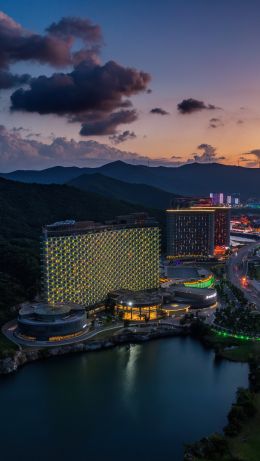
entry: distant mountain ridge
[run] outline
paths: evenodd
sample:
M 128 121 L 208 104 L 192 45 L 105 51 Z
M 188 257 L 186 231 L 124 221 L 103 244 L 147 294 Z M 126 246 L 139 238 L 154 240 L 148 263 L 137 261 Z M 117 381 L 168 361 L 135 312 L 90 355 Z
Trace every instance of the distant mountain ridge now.
M 55 183 L 62 184 L 69 182 L 82 175 L 100 173 L 101 175 L 110 177 L 124 182 L 138 184 L 144 184 L 158 188 L 168 192 L 183 195 L 208 195 L 212 191 L 220 191 L 225 193 L 236 192 L 240 192 L 243 199 L 253 196 L 259 197 L 260 193 L 260 169 L 226 165 L 215 163 L 192 163 L 177 167 L 150 167 L 142 165 L 133 165 L 120 161 L 116 161 L 97 168 L 59 167 L 59 166 L 40 171 L 20 170 L 9 173 L 0 174 L 0 176 L 10 179 L 25 182 L 33 182 L 45 184 Z
M 85 191 L 89 191 L 108 197 L 119 200 L 119 199 L 133 204 L 139 204 L 146 207 L 164 209 L 170 206 L 172 200 L 175 196 L 175 194 L 167 192 L 158 188 L 144 184 L 137 184 L 129 183 L 98 173 L 92 174 L 85 174 L 73 179 L 67 183 L 69 185 Z
M 69 181 L 75 178 L 84 173 L 85 168 L 56 166 L 42 170 L 16 170 L 12 172 L 8 173 L 0 173 L 0 177 L 5 179 L 17 181 L 26 183 L 49 184 L 64 184 Z M 85 170 L 92 170 L 90 167 Z

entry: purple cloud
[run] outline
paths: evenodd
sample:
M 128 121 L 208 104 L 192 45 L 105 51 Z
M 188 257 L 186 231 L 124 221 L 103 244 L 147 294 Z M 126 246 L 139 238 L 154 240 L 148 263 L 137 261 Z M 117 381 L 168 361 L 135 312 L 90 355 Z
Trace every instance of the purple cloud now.
M 67 139 L 63 137 L 52 137 L 50 144 L 43 143 L 37 139 L 23 138 L 20 133 L 28 129 L 21 130 L 19 126 L 16 130 L 7 130 L 4 126 L 0 126 L 0 171 L 10 171 L 15 169 L 38 168 L 46 168 L 55 165 L 64 165 L 69 166 L 73 165 L 84 166 L 99 166 L 112 161 L 120 160 L 134 164 L 148 164 L 154 166 L 158 165 L 177 166 L 181 162 L 175 162 L 168 158 L 162 157 L 152 158 L 132 152 L 124 151 L 114 147 L 91 140 L 82 140 L 77 142 L 73 139 Z
M 125 130 L 125 131 L 115 134 L 109 137 L 110 141 L 114 144 L 116 145 L 126 141 L 129 140 L 135 139 L 137 137 L 135 133 L 128 130 Z
M 214 105 L 210 104 L 206 104 L 202 101 L 191 98 L 188 99 L 184 99 L 181 103 L 177 104 L 177 110 L 182 114 L 191 114 L 191 113 L 203 110 L 213 110 L 220 109 Z
M 192 154 L 192 158 L 188 160 L 188 163 L 194 162 L 203 163 L 209 163 L 216 162 L 221 160 L 225 160 L 225 157 L 221 155 L 222 156 L 218 156 L 216 148 L 208 144 L 204 143 L 203 143 L 198 146 L 198 149 L 203 152 L 201 153 L 196 153 Z
M 165 115 L 169 115 L 169 112 L 168 112 L 163 109 L 159 107 L 156 107 L 152 109 L 151 108 L 150 113 L 164 116 Z
M 102 41 L 102 35 L 99 26 L 92 24 L 88 19 L 74 18 L 63 18 L 57 23 L 52 24 L 44 35 L 37 34 L 27 30 L 4 13 L 0 11 L 0 68 L 7 68 L 13 63 L 20 61 L 36 61 L 42 63 L 47 63 L 59 67 L 77 63 L 84 58 L 91 58 L 96 60 L 96 56 L 99 52 Z M 82 48 L 75 51 L 73 47 L 77 38 L 81 40 L 83 44 Z
M 216 128 L 220 127 L 225 125 L 224 124 L 223 121 L 219 118 L 211 118 L 209 121 L 209 128 Z
M 11 88 L 29 83 L 31 78 L 30 75 L 26 74 L 19 75 L 6 71 L 0 71 L 0 89 L 9 89 Z
M 82 125 L 80 132 L 81 135 L 86 136 L 111 135 L 115 135 L 118 125 L 131 123 L 137 119 L 137 115 L 135 110 L 121 110 L 123 111 L 114 112 L 108 115 L 102 114 L 102 118 L 91 120 L 84 123 Z
M 88 61 L 84 61 L 69 74 L 57 73 L 49 77 L 41 76 L 31 80 L 29 89 L 19 89 L 11 95 L 12 110 L 20 110 L 42 114 L 54 114 L 66 116 L 71 122 L 82 122 L 80 134 L 85 135 L 114 134 L 116 126 L 122 123 L 130 123 L 138 118 L 135 110 L 114 112 L 123 107 L 131 107 L 131 102 L 126 98 L 145 90 L 150 78 L 149 74 L 130 68 L 123 67 L 113 61 L 109 61 L 103 66 L 98 64 L 94 65 Z

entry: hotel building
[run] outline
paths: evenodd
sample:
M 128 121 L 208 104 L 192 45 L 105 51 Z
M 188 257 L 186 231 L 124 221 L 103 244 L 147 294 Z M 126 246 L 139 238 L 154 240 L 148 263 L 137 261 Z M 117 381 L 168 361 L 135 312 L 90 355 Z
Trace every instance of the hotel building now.
M 215 207 L 214 209 L 215 213 L 214 215 L 215 229 L 214 233 L 215 235 L 214 239 L 215 249 L 218 247 L 228 247 L 230 244 L 230 209 L 226 207 Z
M 160 231 L 156 222 L 144 213 L 136 213 L 131 215 L 117 217 L 115 220 L 102 224 L 88 221 L 84 222 L 67 221 L 46 226 L 43 230 L 42 247 L 43 281 L 43 288 L 46 302 L 50 304 L 63 303 L 75 303 L 87 307 L 93 306 L 105 300 L 109 292 L 119 289 L 125 289 L 134 291 L 159 288 Z
M 224 207 L 202 206 L 193 205 L 187 208 L 177 208 L 167 210 L 167 257 L 170 259 L 185 257 L 205 257 L 212 256 L 229 246 L 230 240 L 230 210 Z

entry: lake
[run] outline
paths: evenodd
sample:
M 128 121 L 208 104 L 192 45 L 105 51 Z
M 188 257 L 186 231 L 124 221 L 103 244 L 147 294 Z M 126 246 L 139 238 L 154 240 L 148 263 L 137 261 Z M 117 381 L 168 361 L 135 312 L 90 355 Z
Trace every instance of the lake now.
M 15 374 L 0 378 L 0 404 L 1 414 L 0 451 L 3 461 L 80 460 L 85 461 L 182 461 L 183 444 L 195 441 L 213 432 L 221 430 L 227 421 L 226 417 L 238 386 L 248 387 L 248 365 L 215 360 L 213 351 L 205 348 L 198 342 L 190 338 L 176 337 L 152 341 L 141 345 L 124 346 L 102 351 L 61 357 L 26 365 Z

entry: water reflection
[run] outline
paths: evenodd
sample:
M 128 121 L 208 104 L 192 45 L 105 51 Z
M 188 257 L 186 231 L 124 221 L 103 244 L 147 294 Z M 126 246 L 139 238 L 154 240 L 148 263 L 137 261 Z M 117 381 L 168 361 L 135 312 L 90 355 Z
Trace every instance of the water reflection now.
M 137 370 L 137 363 L 140 357 L 141 353 L 141 346 L 139 345 L 131 345 L 128 350 L 128 358 L 125 371 L 124 380 L 124 389 L 127 396 L 129 396 L 133 391 L 134 393 L 135 385 L 135 381 Z
M 125 346 L 101 352 L 63 357 L 26 366 L 17 373 L 0 381 L 0 406 L 3 423 L 0 433 L 1 456 L 4 461 L 16 461 L 26 452 L 26 461 L 35 461 L 37 452 L 37 461 L 60 459 L 64 461 L 78 460 L 104 461 L 131 461 L 135 459 L 145 461 L 181 461 L 183 456 L 183 443 L 189 443 L 212 432 L 219 431 L 226 423 L 226 416 L 238 386 L 247 386 L 247 365 L 227 362 L 214 363 L 214 353 L 190 338 L 170 338 L 137 345 Z

